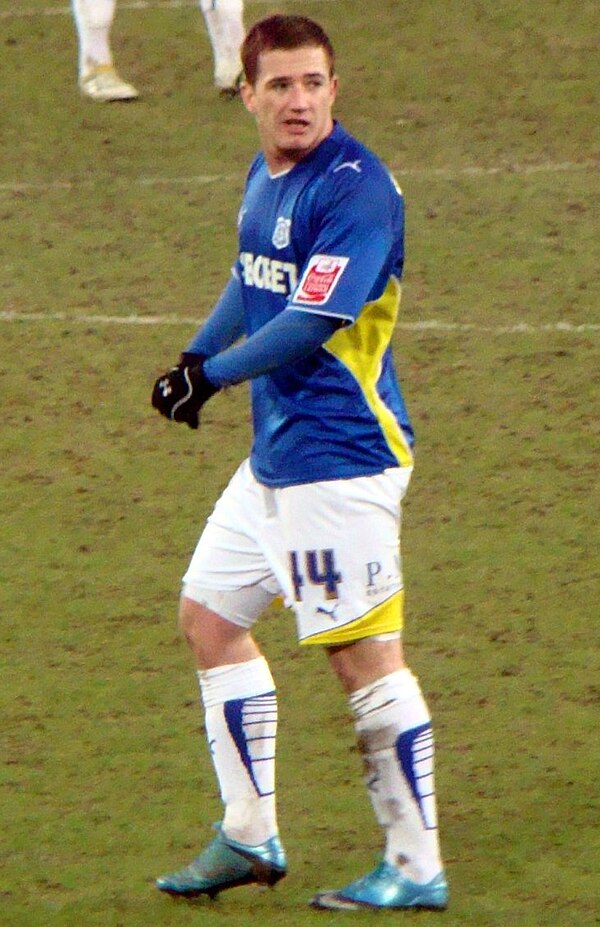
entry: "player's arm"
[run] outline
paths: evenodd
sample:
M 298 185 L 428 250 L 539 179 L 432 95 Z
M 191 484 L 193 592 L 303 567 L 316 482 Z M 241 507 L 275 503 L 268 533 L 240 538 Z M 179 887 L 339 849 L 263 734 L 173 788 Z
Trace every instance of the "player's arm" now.
M 341 319 L 317 314 L 312 314 L 286 309 L 242 343 L 212 357 L 203 364 L 204 372 L 209 381 L 220 388 L 258 377 L 282 366 L 296 362 L 313 353 L 327 341 L 342 323 Z
M 241 344 L 229 348 L 208 358 L 201 353 L 216 342 L 202 339 L 203 329 L 190 344 L 182 356 L 181 363 L 156 381 L 151 403 L 162 414 L 173 420 L 186 423 L 192 428 L 197 428 L 199 423 L 199 411 L 203 404 L 221 388 L 255 378 L 279 367 L 299 360 L 311 354 L 324 344 L 342 323 L 342 319 L 316 314 L 285 310 Z
M 356 182 L 356 174 L 336 177 L 334 189 L 321 206 L 322 214 L 320 227 L 310 256 L 301 273 L 301 282 L 290 298 L 289 306 L 243 343 L 229 348 L 203 362 L 203 373 L 209 381 L 220 388 L 254 378 L 307 357 L 323 345 L 341 325 L 352 323 L 367 300 L 377 294 L 380 277 L 390 257 L 393 239 L 400 238 L 397 227 L 402 220 L 401 198 L 394 193 L 390 202 L 390 185 L 375 187 Z M 339 276 L 329 290 L 321 284 L 322 301 L 302 299 L 302 282 L 308 279 L 312 271 L 312 257 L 321 254 L 340 255 Z
M 216 392 L 218 387 L 210 383 L 201 373 L 203 361 L 235 343 L 243 332 L 243 307 L 239 277 L 235 270 L 210 315 L 180 356 L 179 363 L 159 377 L 155 383 L 152 394 L 152 405 L 164 416 L 176 421 L 186 422 L 191 428 L 197 428 L 199 423 L 198 412 L 202 404 Z
M 314 311 L 341 318 L 348 324 L 354 323 L 365 305 L 381 296 L 392 274 L 399 279 L 402 273 L 404 212 L 402 196 L 385 174 L 374 177 L 347 168 L 333 175 L 316 205 L 314 216 L 315 238 L 305 264 L 300 273 L 298 285 L 290 298 L 290 306 L 310 313 Z
M 211 357 L 233 344 L 243 335 L 243 306 L 240 281 L 235 270 L 208 318 L 197 332 L 185 349 L 184 353 L 198 355 L 204 358 Z
M 206 359 L 196 351 L 183 353 L 180 364 L 157 380 L 152 397 L 152 404 L 162 414 L 175 421 L 184 422 L 195 430 L 199 424 L 199 411 L 206 401 L 221 388 L 257 377 L 285 364 L 293 363 L 312 353 L 328 340 L 341 323 L 340 319 L 314 314 L 285 310 L 241 344 Z M 190 347 L 197 347 L 193 341 Z

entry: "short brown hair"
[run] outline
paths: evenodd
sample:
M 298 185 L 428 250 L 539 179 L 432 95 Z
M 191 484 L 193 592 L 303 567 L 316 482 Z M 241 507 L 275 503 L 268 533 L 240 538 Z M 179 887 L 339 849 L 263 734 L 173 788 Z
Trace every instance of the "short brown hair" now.
M 290 50 L 306 46 L 323 47 L 329 62 L 331 77 L 335 69 L 335 54 L 331 41 L 320 25 L 307 17 L 296 15 L 275 14 L 259 21 L 251 27 L 245 38 L 241 51 L 245 77 L 249 84 L 254 85 L 258 75 L 260 54 L 265 51 L 279 49 Z

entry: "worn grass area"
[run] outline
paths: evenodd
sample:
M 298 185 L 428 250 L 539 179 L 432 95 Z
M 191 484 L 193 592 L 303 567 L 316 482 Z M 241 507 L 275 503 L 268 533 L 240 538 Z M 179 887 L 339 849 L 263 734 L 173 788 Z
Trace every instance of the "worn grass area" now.
M 244 387 L 214 398 L 199 435 L 163 423 L 148 406 L 153 377 L 177 355 L 225 281 L 235 248 L 234 226 L 245 167 L 256 143 L 253 126 L 239 104 L 219 104 L 210 86 L 210 52 L 197 7 L 151 3 L 146 9 L 121 6 L 113 32 L 119 67 L 144 93 L 134 106 L 95 106 L 79 99 L 74 83 L 75 43 L 66 4 L 29 0 L 21 8 L 0 0 L 0 86 L 3 150 L 0 172 L 0 451 L 2 459 L 0 597 L 2 651 L 1 922 L 8 927 L 124 927 L 311 923 L 322 917 L 304 906 L 314 889 L 341 884 L 372 865 L 380 841 L 363 789 L 345 703 L 319 651 L 297 649 L 291 615 L 275 608 L 258 632 L 280 688 L 279 812 L 291 874 L 273 893 L 244 887 L 211 903 L 178 904 L 156 895 L 152 878 L 196 853 L 221 809 L 206 750 L 193 673 L 174 621 L 179 580 L 206 514 L 249 444 L 248 406 Z M 505 3 L 300 1 L 247 4 L 249 22 L 275 7 L 306 11 L 328 26 L 339 50 L 342 87 L 337 114 L 393 166 L 408 198 L 407 275 L 395 353 L 419 438 L 416 472 L 405 510 L 403 546 L 408 608 L 406 646 L 435 714 L 442 837 L 453 894 L 446 927 L 591 927 L 600 923 L 598 817 L 598 400 L 599 340 L 598 151 L 597 10 L 585 0 Z M 438 915 L 406 915 L 399 919 L 431 923 Z M 399 914 L 383 914 L 377 923 L 398 923 Z M 334 924 L 369 918 L 331 915 Z

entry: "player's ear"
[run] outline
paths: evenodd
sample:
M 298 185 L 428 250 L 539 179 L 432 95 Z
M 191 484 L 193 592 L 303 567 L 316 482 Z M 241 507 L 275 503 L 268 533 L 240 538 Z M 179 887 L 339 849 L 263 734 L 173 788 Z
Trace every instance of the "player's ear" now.
M 330 96 L 332 105 L 336 98 L 339 86 L 338 76 L 335 74 L 331 76 L 330 85 Z
M 247 110 L 254 115 L 256 111 L 255 104 L 255 94 L 253 86 L 248 81 L 243 81 L 240 87 L 240 94 L 243 102 Z

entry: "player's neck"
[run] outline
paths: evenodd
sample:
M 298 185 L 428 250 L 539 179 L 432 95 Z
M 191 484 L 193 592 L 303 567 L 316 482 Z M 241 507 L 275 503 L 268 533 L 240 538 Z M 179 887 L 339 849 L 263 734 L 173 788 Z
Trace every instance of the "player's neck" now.
M 293 169 L 296 165 L 307 159 L 322 143 L 331 133 L 334 127 L 334 123 L 332 119 L 330 124 L 324 132 L 315 140 L 313 144 L 304 148 L 284 148 L 273 145 L 263 145 L 263 152 L 270 175 L 275 176 L 286 173 Z
M 272 177 L 281 175 L 287 173 L 312 153 L 317 146 L 315 146 L 309 150 L 300 151 L 270 150 L 264 150 L 264 154 L 269 173 Z

